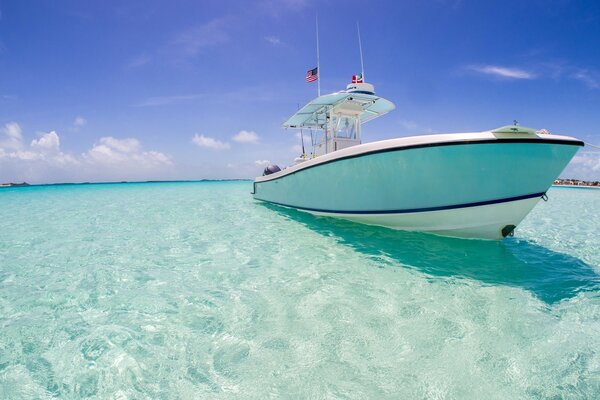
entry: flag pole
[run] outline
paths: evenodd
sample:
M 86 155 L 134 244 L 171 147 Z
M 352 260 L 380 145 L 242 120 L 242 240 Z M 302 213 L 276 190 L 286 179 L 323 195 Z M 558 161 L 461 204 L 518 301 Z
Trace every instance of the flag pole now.
M 363 82 L 367 82 L 366 81 L 364 70 L 364 67 L 363 56 L 361 39 L 360 32 L 359 23 L 357 19 L 357 28 L 359 47 L 360 54 L 361 68 L 361 73 Z
M 316 30 L 317 50 L 317 78 L 318 86 L 317 84 L 318 90 L 318 95 L 319 97 L 321 92 L 320 88 L 321 74 L 320 64 L 319 43 L 319 39 L 318 18 L 318 12 L 316 15 Z

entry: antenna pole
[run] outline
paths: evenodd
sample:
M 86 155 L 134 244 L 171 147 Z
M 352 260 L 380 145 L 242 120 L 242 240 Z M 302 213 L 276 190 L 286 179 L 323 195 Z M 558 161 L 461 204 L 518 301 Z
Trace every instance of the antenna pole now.
M 360 32 L 359 23 L 357 20 L 357 28 L 359 47 L 360 55 L 361 67 L 361 71 L 363 82 L 367 82 L 366 81 L 364 70 L 363 54 L 362 49 L 361 37 Z
M 318 14 L 316 14 L 316 30 L 317 50 L 317 74 L 318 72 L 317 80 L 318 96 L 320 96 L 321 90 L 320 86 L 321 76 L 319 46 L 319 39 L 318 18 Z
M 302 157 L 305 157 L 305 149 L 303 135 L 303 130 L 301 127 L 300 131 L 301 135 L 302 149 Z M 298 104 L 298 111 L 300 108 L 300 104 Z

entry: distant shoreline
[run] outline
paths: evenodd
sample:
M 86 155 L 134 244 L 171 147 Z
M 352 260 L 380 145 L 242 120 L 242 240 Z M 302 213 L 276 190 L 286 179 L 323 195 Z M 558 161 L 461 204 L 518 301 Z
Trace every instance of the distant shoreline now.
M 246 181 L 252 181 L 252 179 L 240 179 L 210 179 L 188 180 L 159 180 L 137 181 L 87 182 L 70 182 L 56 183 L 30 184 L 26 182 L 16 183 L 0 183 L 0 188 L 25 187 L 54 186 L 90 185 L 130 184 L 164 183 L 183 183 L 206 182 L 223 182 Z M 556 187 L 579 188 L 596 188 L 600 189 L 600 181 L 585 181 L 573 179 L 558 179 L 554 181 L 552 186 Z
M 84 182 L 70 183 L 72 182 L 56 183 L 30 184 L 26 182 L 18 183 L 0 183 L 0 189 L 4 188 L 19 187 L 27 187 L 50 186 L 62 186 L 85 185 L 98 185 L 121 184 L 136 184 L 159 183 L 183 183 L 206 182 L 219 182 L 242 181 L 251 181 L 251 179 L 241 179 L 209 179 L 187 180 L 159 180 L 137 181 L 129 181 L 95 182 Z
M 577 187 L 583 187 L 600 188 L 600 182 L 598 181 L 585 181 L 574 179 L 558 179 L 553 182 L 553 186 Z

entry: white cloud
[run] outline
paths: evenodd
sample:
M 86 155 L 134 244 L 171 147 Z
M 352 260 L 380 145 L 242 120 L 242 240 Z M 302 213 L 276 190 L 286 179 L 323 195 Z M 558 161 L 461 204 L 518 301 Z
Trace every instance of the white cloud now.
M 83 155 L 88 161 L 96 163 L 105 164 L 118 163 L 126 161 L 128 157 L 128 155 L 124 153 L 105 144 L 95 144 L 88 152 Z
M 9 149 L 18 149 L 22 147 L 22 132 L 21 128 L 18 123 L 14 122 L 10 122 L 5 124 L 4 128 L 0 128 L 0 148 Z
M 79 128 L 84 126 L 87 124 L 87 120 L 83 117 L 82 116 L 78 116 L 74 119 L 73 124 L 75 128 Z
M 578 165 L 576 164 L 582 165 L 588 167 L 591 171 L 600 173 L 600 152 L 583 152 L 573 158 L 572 163 Z
M 77 160 L 72 156 L 64 153 L 60 151 L 60 140 L 58 134 L 54 131 L 40 134 L 38 139 L 33 139 L 30 144 L 29 148 L 24 148 L 21 131 L 17 124 L 13 123 L 12 135 L 15 140 L 13 143 L 13 151 L 6 151 L 7 147 L 0 149 L 0 162 L 5 162 L 3 168 L 13 167 L 28 170 L 32 167 L 31 162 L 36 161 L 41 162 L 33 166 L 33 169 L 38 168 L 45 168 L 63 165 L 69 163 L 77 163 Z M 24 166 L 22 162 L 26 163 Z
M 22 131 L 18 123 L 14 122 L 10 122 L 5 125 L 5 128 L 3 128 L 3 132 L 10 138 L 21 140 L 22 138 Z
M 502 78 L 515 79 L 535 79 L 536 75 L 531 72 L 522 69 L 505 67 L 492 65 L 487 65 L 483 66 L 471 66 L 467 68 L 471 70 L 480 73 L 494 76 Z
M 140 141 L 134 138 L 118 139 L 111 136 L 107 137 L 103 137 L 98 141 L 101 143 L 99 144 L 118 151 L 124 153 L 131 153 L 138 152 L 140 148 Z
M 32 149 L 37 149 L 41 151 L 59 151 L 60 145 L 60 141 L 59 137 L 55 131 L 52 131 L 48 133 L 44 133 L 37 139 L 32 140 L 30 145 Z
M 171 158 L 161 152 L 153 151 L 142 151 L 139 140 L 132 138 L 119 139 L 110 136 L 103 137 L 87 152 L 83 154 L 84 160 L 91 163 L 112 165 L 123 164 L 136 164 L 142 167 L 157 167 L 163 165 L 172 165 Z
M 275 36 L 268 36 L 264 38 L 264 39 L 271 44 L 277 46 L 277 45 L 281 45 L 282 43 L 279 37 Z
M 572 160 L 560 177 L 594 181 L 600 181 L 600 151 L 580 151 Z
M 258 166 L 266 166 L 270 164 L 270 161 L 268 160 L 257 160 L 253 163 Z
M 66 181 L 99 181 L 159 179 L 166 176 L 170 172 L 170 168 L 173 164 L 169 156 L 157 151 L 143 151 L 139 140 L 132 138 L 119 139 L 111 136 L 102 137 L 87 151 L 79 155 L 66 153 L 60 150 L 60 136 L 54 131 L 42 133 L 27 146 L 23 143 L 21 130 L 17 123 L 13 123 L 3 129 L 3 135 L 12 138 L 11 147 L 6 147 L 4 141 L 0 145 L 0 182 L 17 182 L 26 181 L 32 183 Z
M 42 159 L 44 158 L 43 154 L 37 152 L 29 151 L 23 151 L 19 150 L 19 151 L 8 153 L 8 157 L 13 158 L 11 159 L 26 160 L 35 160 Z
M 237 134 L 232 137 L 232 140 L 242 143 L 250 143 L 254 144 L 258 143 L 259 136 L 255 133 L 256 132 L 243 130 Z
M 222 142 L 213 138 L 202 135 L 195 134 L 193 138 L 192 137 L 192 142 L 201 147 L 205 147 L 216 150 L 222 150 L 230 148 L 230 144 L 226 142 Z
M 166 155 L 163 153 L 156 151 L 147 151 L 149 152 L 144 152 L 143 154 L 146 158 L 154 163 L 161 164 L 166 164 L 171 165 L 173 164 L 170 157 Z
M 57 164 L 63 165 L 74 164 L 79 164 L 80 162 L 75 156 L 67 153 L 59 152 L 52 156 L 53 158 L 53 162 Z

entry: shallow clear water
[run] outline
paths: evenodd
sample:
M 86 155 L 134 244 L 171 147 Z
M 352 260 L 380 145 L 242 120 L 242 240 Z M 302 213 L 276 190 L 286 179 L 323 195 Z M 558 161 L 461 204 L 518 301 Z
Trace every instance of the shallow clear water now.
M 250 182 L 200 182 L 31 187 L 0 190 L 0 398 L 216 398 L 496 399 L 519 398 L 598 398 L 600 385 L 600 189 L 550 189 L 548 203 L 541 202 L 516 231 L 515 237 L 499 242 L 454 239 L 363 226 L 256 203 L 250 198 Z

